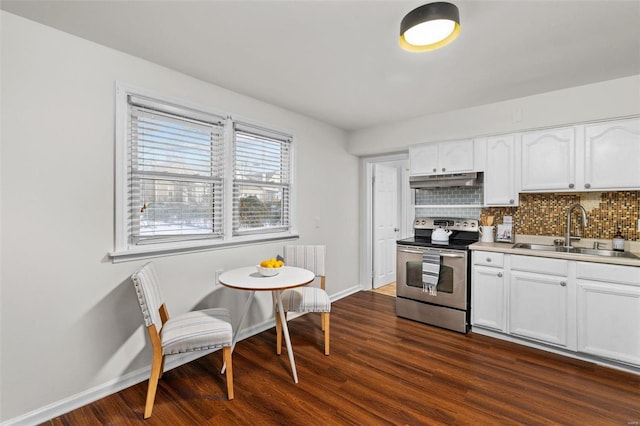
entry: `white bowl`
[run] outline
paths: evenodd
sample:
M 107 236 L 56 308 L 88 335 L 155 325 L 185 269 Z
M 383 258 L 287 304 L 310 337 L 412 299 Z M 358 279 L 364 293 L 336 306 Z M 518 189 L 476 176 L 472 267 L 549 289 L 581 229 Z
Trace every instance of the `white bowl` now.
M 256 266 L 258 272 L 263 276 L 268 277 L 277 275 L 280 271 L 281 268 L 272 268 L 262 267 L 259 265 Z

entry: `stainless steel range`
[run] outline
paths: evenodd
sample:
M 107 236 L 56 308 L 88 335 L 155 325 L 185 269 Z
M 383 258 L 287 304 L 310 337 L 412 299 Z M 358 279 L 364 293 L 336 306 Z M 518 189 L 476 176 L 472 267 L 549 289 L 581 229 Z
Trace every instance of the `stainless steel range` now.
M 463 333 L 468 331 L 470 324 L 470 255 L 468 246 L 478 241 L 478 219 L 446 218 L 417 218 L 414 223 L 414 237 L 397 241 L 397 287 L 396 312 L 399 316 Z

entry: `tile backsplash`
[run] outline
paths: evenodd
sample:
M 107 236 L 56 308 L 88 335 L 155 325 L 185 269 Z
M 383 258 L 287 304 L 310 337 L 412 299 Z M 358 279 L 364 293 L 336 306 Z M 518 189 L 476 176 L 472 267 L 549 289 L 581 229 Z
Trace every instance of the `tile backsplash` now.
M 563 236 L 566 232 L 566 218 L 567 210 L 572 204 L 581 203 L 587 212 L 588 226 L 582 230 L 579 212 L 575 210 L 572 222 L 576 226 L 572 231 L 572 235 L 580 235 L 585 238 L 612 239 L 619 228 L 626 240 L 634 241 L 640 238 L 637 228 L 637 222 L 640 216 L 640 191 L 619 191 L 615 192 L 559 193 L 521 193 L 519 207 L 497 207 L 481 208 L 482 216 L 491 215 L 496 216 L 496 223 L 502 223 L 503 216 L 509 215 L 513 216 L 515 234 L 555 236 Z
M 465 187 L 432 188 L 428 189 L 415 189 L 416 217 L 446 217 L 469 218 L 479 218 L 483 201 L 483 192 L 484 194 L 482 174 L 479 175 L 475 186 Z
M 503 217 L 508 215 L 513 216 L 515 234 L 550 236 L 563 236 L 566 232 L 566 210 L 573 204 L 579 203 L 587 210 L 588 226 L 582 229 L 579 211 L 574 211 L 572 235 L 579 235 L 585 238 L 612 239 L 619 228 L 624 238 L 633 241 L 640 240 L 640 234 L 637 230 L 637 224 L 640 217 L 640 191 L 591 192 L 573 193 L 520 193 L 518 207 L 481 207 L 484 201 L 483 173 L 479 173 L 477 186 L 467 187 L 420 189 L 415 190 L 416 217 L 441 217 L 480 218 L 480 216 L 495 215 L 495 223 L 503 223 Z

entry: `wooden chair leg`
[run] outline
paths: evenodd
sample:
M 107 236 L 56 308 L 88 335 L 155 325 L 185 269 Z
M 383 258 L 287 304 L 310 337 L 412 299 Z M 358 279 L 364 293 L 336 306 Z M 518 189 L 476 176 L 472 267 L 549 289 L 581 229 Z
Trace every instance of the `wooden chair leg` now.
M 322 323 L 324 326 L 324 337 L 325 355 L 329 356 L 330 352 L 330 313 L 328 312 L 324 312 L 321 314 L 322 318 Z
M 234 400 L 233 378 L 232 361 L 232 354 L 230 345 L 223 348 L 223 359 L 226 365 L 226 376 L 228 399 L 230 400 Z
M 162 361 L 160 367 L 159 375 L 159 379 L 162 378 L 162 377 L 164 373 L 165 362 L 165 358 L 166 357 L 162 356 Z
M 156 351 L 154 351 L 154 355 L 152 363 L 151 372 L 149 380 L 144 416 L 145 419 L 149 418 L 152 413 L 157 387 L 158 381 L 161 374 L 162 366 L 164 362 L 164 356 Z

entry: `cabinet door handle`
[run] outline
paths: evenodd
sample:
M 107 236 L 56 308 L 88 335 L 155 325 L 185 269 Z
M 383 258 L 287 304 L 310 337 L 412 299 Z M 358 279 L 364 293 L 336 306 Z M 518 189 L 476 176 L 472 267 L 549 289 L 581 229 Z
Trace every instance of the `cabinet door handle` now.
M 443 167 L 442 170 L 442 172 L 445 172 L 446 170 L 447 169 Z
M 502 272 L 498 272 L 497 275 L 497 277 L 501 278 L 503 276 Z
M 560 284 L 563 288 L 564 287 L 567 285 L 567 282 L 565 281 L 561 281 Z
M 583 186 L 588 189 L 589 188 L 592 186 L 588 183 L 587 183 Z
M 516 203 L 515 202 L 515 200 L 514 199 L 510 199 L 509 203 L 512 204 Z
M 433 172 L 436 172 L 438 170 L 435 168 L 433 168 Z
M 574 188 L 575 185 L 572 183 L 570 183 L 569 186 L 569 188 Z

